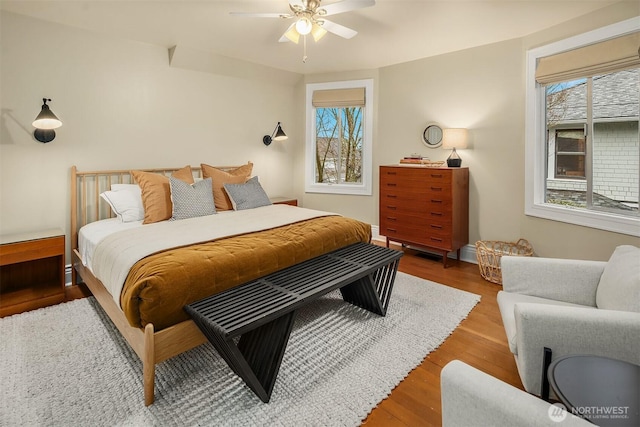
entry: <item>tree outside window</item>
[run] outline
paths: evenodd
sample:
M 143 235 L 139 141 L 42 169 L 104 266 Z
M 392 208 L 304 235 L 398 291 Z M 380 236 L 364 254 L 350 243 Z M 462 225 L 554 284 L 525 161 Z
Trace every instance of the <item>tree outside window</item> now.
M 316 115 L 315 158 L 316 174 L 316 183 L 330 183 L 334 184 L 347 183 L 362 183 L 362 154 L 363 142 L 362 107 L 336 107 L 334 108 L 316 108 Z

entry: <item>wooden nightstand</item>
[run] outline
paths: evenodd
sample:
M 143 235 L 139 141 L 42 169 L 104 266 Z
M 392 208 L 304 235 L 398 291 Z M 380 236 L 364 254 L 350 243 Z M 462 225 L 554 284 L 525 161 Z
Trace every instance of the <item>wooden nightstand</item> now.
M 54 229 L 37 232 L 0 236 L 0 317 L 11 315 L 65 301 L 65 236 L 62 230 Z
M 298 206 L 297 199 L 284 197 L 272 197 L 270 199 L 273 204 L 285 204 L 293 206 Z

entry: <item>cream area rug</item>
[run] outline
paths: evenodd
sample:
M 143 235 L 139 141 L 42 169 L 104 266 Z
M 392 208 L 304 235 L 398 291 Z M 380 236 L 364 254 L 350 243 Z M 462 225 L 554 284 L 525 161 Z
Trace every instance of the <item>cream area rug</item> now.
M 0 319 L 0 425 L 62 426 L 357 426 L 379 402 L 386 398 L 396 385 L 432 351 L 442 343 L 480 300 L 479 296 L 404 274 L 398 273 L 386 318 L 344 303 L 337 291 L 298 311 L 294 327 L 270 401 L 266 405 L 234 374 L 208 343 L 156 366 L 156 401 L 149 408 L 143 405 L 142 364 L 94 300 L 88 298 Z

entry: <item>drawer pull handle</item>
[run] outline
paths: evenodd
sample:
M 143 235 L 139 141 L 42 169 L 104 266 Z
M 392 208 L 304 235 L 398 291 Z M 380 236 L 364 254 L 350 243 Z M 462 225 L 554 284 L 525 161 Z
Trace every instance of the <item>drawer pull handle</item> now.
M 442 188 L 440 187 L 432 187 L 434 186 L 430 187 L 432 189 L 430 190 L 437 191 L 442 191 Z
M 393 221 L 397 221 L 397 218 L 395 217 L 387 217 L 387 220 Z
M 431 202 L 434 203 L 442 203 L 443 201 L 439 199 L 431 199 Z
M 441 174 L 431 174 L 431 177 L 434 178 L 442 178 L 443 175 Z
M 431 227 L 431 228 L 438 229 L 442 229 L 443 227 L 444 226 L 432 224 Z
M 394 187 L 396 186 L 396 183 L 387 183 L 387 186 Z
M 394 175 L 395 177 L 396 173 L 397 172 L 393 172 L 389 171 L 388 170 L 387 175 Z
M 397 195 L 391 194 L 387 195 L 388 198 L 397 198 Z
M 431 237 L 430 240 L 438 242 L 442 242 L 442 239 L 440 238 Z
M 395 206 L 387 206 L 388 209 L 392 210 L 396 210 L 398 208 Z
M 396 232 L 396 229 L 391 228 L 387 228 L 387 231 L 394 232 Z
M 440 212 L 433 212 L 429 213 L 433 216 L 436 216 L 441 217 L 443 214 Z

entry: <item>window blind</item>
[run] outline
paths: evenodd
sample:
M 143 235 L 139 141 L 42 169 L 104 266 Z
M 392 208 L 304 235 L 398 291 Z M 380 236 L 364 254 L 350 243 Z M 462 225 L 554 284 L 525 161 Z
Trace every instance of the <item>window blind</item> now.
M 640 32 L 635 32 L 630 34 L 546 57 L 540 58 L 536 70 L 536 81 L 542 85 L 578 79 L 632 68 L 640 67 Z
M 312 106 L 319 108 L 342 107 L 361 107 L 365 106 L 365 87 L 361 88 L 338 89 L 324 90 L 317 90 L 313 92 L 312 101 Z

